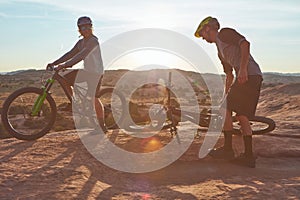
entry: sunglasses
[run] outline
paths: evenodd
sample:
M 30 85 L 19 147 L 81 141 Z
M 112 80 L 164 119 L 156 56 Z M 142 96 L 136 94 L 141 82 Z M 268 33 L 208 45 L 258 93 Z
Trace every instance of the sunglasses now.
M 92 26 L 90 25 L 83 25 L 78 27 L 79 29 L 79 31 L 83 31 L 92 29 Z

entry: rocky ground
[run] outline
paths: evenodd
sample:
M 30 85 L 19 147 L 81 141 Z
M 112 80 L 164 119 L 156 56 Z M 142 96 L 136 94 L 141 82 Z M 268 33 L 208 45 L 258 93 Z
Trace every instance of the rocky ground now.
M 202 159 L 197 156 L 204 139 L 204 134 L 194 140 L 189 149 L 175 162 L 168 166 L 153 172 L 135 174 L 118 171 L 110 168 L 100 162 L 90 154 L 81 141 L 75 130 L 52 132 L 35 141 L 22 141 L 12 138 L 0 140 L 0 199 L 119 199 L 123 200 L 138 199 L 181 199 L 185 200 L 202 199 L 300 199 L 300 125 L 299 121 L 300 111 L 300 98 L 299 83 L 278 83 L 265 86 L 262 93 L 257 113 L 259 115 L 270 117 L 275 120 L 277 127 L 270 135 L 253 136 L 254 152 L 258 156 L 256 168 L 248 168 L 234 165 L 228 161 L 216 160 L 208 156 Z M 111 130 L 106 134 L 108 138 L 122 149 L 138 153 L 155 151 L 173 139 L 167 130 L 161 131 L 156 137 L 160 145 L 153 146 L 150 140 L 141 141 L 127 134 L 122 130 Z M 237 155 L 243 149 L 241 136 L 234 136 L 234 149 Z M 183 133 L 190 133 L 190 124 L 182 124 Z M 216 147 L 222 144 L 224 138 L 220 137 Z
M 61 132 L 51 133 L 36 141 L 27 142 L 14 139 L 6 139 L 1 141 L 0 152 L 0 181 L 0 199 L 125 199 L 210 199 L 300 199 L 300 156 L 299 139 L 267 136 L 254 136 L 254 150 L 258 157 L 256 169 L 248 168 L 234 165 L 227 161 L 215 160 L 209 157 L 198 159 L 198 152 L 204 137 L 195 140 L 187 152 L 176 162 L 162 169 L 153 172 L 137 174 L 121 172 L 105 166 L 91 155 L 80 141 L 76 131 L 65 131 Z M 126 150 L 137 150 L 133 138 L 126 137 L 122 131 L 109 131 L 108 136 Z M 237 135 L 234 139 L 236 153 L 241 150 L 240 142 L 241 138 Z M 170 133 L 164 132 L 162 137 Z M 217 145 L 223 142 L 221 138 Z

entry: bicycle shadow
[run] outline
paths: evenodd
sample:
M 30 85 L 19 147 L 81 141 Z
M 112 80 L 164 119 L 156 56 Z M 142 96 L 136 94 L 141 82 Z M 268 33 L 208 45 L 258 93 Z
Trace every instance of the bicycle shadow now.
M 9 139 L 4 139 L 2 140 L 6 145 L 2 145 L 0 149 L 0 151 L 10 150 L 10 153 L 9 153 L 4 156 L 0 158 L 0 162 L 5 162 L 9 160 L 11 158 L 27 150 L 27 149 L 32 147 L 36 142 L 37 141 L 23 141 L 17 140 L 13 138 L 7 138 Z M 9 143 L 10 145 L 9 147 L 8 145 Z
M 159 170 L 155 172 L 138 174 L 132 173 L 123 172 L 112 169 L 104 165 L 95 159 L 95 162 L 90 162 L 89 165 L 94 165 L 89 167 L 89 169 L 93 169 L 91 172 L 91 178 L 87 180 L 84 186 L 78 194 L 78 199 L 87 199 L 95 186 L 99 182 L 107 184 L 110 186 L 99 192 L 98 196 L 93 196 L 93 198 L 98 199 L 110 199 L 114 198 L 137 199 L 153 199 L 157 198 L 164 199 L 173 199 L 177 198 L 182 199 L 197 199 L 194 195 L 174 190 L 166 186 L 173 183 L 170 175 L 164 170 Z M 120 135 L 119 130 L 114 130 L 108 138 L 113 142 L 117 142 L 118 135 Z M 106 171 L 106 173 L 99 173 L 99 171 Z M 156 190 L 160 187 L 159 191 Z
M 5 178 L 14 180 L 13 183 L 7 183 L 4 179 L 0 188 L 0 198 L 14 199 L 14 198 L 47 199 L 111 199 L 115 198 L 120 199 L 198 199 L 208 186 L 223 191 L 227 198 L 234 197 L 240 197 L 241 193 L 253 197 L 259 193 L 265 194 L 265 188 L 271 188 L 278 187 L 278 183 L 292 183 L 286 188 L 292 190 L 297 181 L 294 175 L 283 174 L 276 176 L 276 181 L 269 181 L 273 171 L 268 172 L 269 168 L 259 169 L 246 169 L 242 167 L 234 167 L 229 163 L 209 159 L 189 161 L 177 161 L 170 165 L 162 169 L 148 173 L 135 174 L 117 171 L 108 167 L 101 163 L 89 153 L 75 133 L 71 134 L 61 135 L 54 136 L 50 134 L 34 142 L 29 142 L 9 141 L 14 145 L 1 147 L 0 150 L 12 150 L 9 154 L 2 156 L 1 161 L 5 160 L 10 165 L 2 166 L 0 170 L 13 175 Z M 25 163 L 19 168 L 10 168 L 7 166 L 17 166 L 18 163 Z M 265 177 L 258 177 L 257 174 L 266 174 Z M 241 187 L 232 187 L 237 184 Z M 114 134 L 119 134 L 116 130 Z
M 171 195 L 185 199 L 198 199 L 191 194 L 187 194 L 176 191 L 166 187 L 158 181 L 148 181 L 148 175 L 138 174 L 132 174 L 118 171 L 110 168 L 104 165 L 94 158 L 85 148 L 79 139 L 72 139 L 65 141 L 60 141 L 58 137 L 50 138 L 51 134 L 34 142 L 25 142 L 12 139 L 15 145 L 2 148 L 8 150 L 16 149 L 1 158 L 1 161 L 6 161 L 11 166 L 15 166 L 19 163 L 27 163 L 17 170 L 14 168 L 5 168 L 5 166 L 0 167 L 0 171 L 7 170 L 12 173 L 14 172 L 17 174 L 4 178 L 6 179 L 0 189 L 0 197 L 11 199 L 16 198 L 26 198 L 35 199 L 32 197 L 38 197 L 38 199 L 65 199 L 71 197 L 71 199 L 87 199 L 91 198 L 102 199 L 110 199 L 118 194 L 121 195 L 128 193 L 135 193 L 134 196 L 141 196 L 155 193 L 155 188 L 159 185 L 163 190 L 167 191 L 168 196 L 158 195 L 164 199 Z M 53 152 L 54 146 L 59 150 Z M 8 187 L 1 188 L 7 184 Z M 30 161 L 26 160 L 31 157 Z M 106 188 L 102 188 L 104 184 Z M 12 184 L 14 186 L 9 188 Z M 41 146 L 38 145 L 40 142 Z

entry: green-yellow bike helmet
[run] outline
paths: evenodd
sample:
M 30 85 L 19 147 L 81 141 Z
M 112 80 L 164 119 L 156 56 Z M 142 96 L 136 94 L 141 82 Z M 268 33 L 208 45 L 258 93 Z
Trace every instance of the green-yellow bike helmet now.
M 199 38 L 202 37 L 201 31 L 207 26 L 209 26 L 216 29 L 217 31 L 220 27 L 220 25 L 217 19 L 210 16 L 202 20 L 197 29 L 194 35 Z

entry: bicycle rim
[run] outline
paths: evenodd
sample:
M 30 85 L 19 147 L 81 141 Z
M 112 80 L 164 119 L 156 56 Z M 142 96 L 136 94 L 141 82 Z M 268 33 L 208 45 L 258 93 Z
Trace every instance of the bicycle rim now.
M 52 97 L 48 94 L 42 105 L 40 110 L 36 116 L 32 116 L 32 109 L 36 99 L 43 93 L 42 89 L 29 87 L 20 89 L 10 95 L 5 102 L 3 107 L 2 118 L 3 123 L 5 127 L 12 136 L 24 140 L 33 140 L 41 137 L 47 133 L 50 130 L 54 123 L 56 114 L 56 106 L 54 101 Z
M 253 136 L 254 135 L 259 135 L 264 134 L 270 132 L 274 130 L 276 125 L 275 126 L 275 122 L 272 119 L 260 116 L 255 116 L 255 117 L 249 120 L 251 127 Z M 235 132 L 240 133 L 240 126 L 239 122 L 235 119 L 233 124 Z

